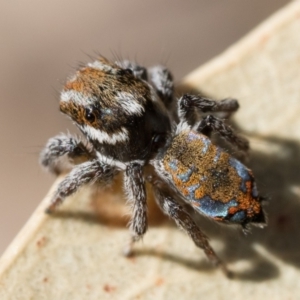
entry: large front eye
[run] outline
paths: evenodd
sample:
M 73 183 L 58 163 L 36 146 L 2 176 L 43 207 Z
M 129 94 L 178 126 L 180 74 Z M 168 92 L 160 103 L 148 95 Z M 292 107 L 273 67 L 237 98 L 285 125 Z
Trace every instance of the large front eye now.
M 92 123 L 93 122 L 94 122 L 96 117 L 95 116 L 92 109 L 90 108 L 86 108 L 85 111 L 85 118 L 87 121 Z

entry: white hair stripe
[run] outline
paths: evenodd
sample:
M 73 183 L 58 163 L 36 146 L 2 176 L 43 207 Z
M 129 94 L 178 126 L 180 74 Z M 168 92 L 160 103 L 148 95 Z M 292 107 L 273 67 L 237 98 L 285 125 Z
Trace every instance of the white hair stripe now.
M 113 69 L 109 64 L 101 62 L 102 61 L 97 60 L 92 63 L 88 63 L 87 66 L 94 69 L 106 72 L 109 71 L 111 71 Z
M 95 101 L 95 97 L 88 97 L 81 92 L 74 90 L 65 90 L 67 91 L 62 91 L 60 96 L 60 100 L 64 102 L 67 102 L 71 100 L 79 104 L 83 104 L 83 105 L 87 102 L 91 102 L 91 103 Z
M 115 145 L 118 142 L 124 142 L 128 140 L 129 138 L 128 131 L 124 128 L 122 127 L 119 132 L 111 134 L 109 134 L 99 129 L 96 129 L 88 125 L 83 125 L 83 129 L 89 137 L 100 142 L 101 143 L 105 142 L 106 143 Z
M 119 92 L 117 95 L 116 99 L 118 102 L 118 103 L 122 108 L 124 112 L 128 115 L 136 115 L 141 116 L 145 110 L 143 106 L 137 102 L 137 101 L 133 95 L 127 92 Z

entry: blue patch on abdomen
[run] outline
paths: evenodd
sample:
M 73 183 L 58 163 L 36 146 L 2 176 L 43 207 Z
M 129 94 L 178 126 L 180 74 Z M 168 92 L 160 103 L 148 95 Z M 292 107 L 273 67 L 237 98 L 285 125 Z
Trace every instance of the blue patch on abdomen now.
M 170 168 L 174 171 L 177 171 L 178 167 L 177 166 L 177 160 L 173 160 L 168 163 Z
M 197 184 L 189 186 L 188 188 L 187 186 L 187 189 L 189 193 L 187 197 L 188 199 L 193 201 L 194 199 L 195 201 L 195 192 L 200 186 L 200 185 L 198 182 Z
M 245 211 L 239 211 L 235 213 L 230 219 L 231 222 L 240 223 L 241 223 L 245 220 L 246 216 L 246 215 Z
M 239 206 L 236 200 L 232 200 L 226 203 L 220 202 L 222 201 L 213 200 L 208 196 L 204 196 L 204 197 L 198 200 L 196 200 L 192 201 L 194 208 L 198 210 L 203 214 L 212 218 L 219 217 L 225 218 L 228 214 L 228 209 L 231 207 Z
M 242 163 L 235 159 L 231 157 L 229 160 L 230 165 L 236 170 L 240 178 L 242 179 L 241 184 L 241 189 L 245 194 L 247 191 L 246 186 L 246 182 L 250 180 L 251 180 L 251 178 L 247 169 Z
M 181 181 L 185 183 L 185 182 L 189 181 L 190 178 L 194 171 L 194 170 L 195 169 L 191 168 L 189 169 L 184 173 L 180 174 L 177 175 L 177 176 Z

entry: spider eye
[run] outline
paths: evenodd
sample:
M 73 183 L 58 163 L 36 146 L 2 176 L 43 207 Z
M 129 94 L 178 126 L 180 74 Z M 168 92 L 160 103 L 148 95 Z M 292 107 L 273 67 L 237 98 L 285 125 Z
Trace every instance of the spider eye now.
M 127 69 L 124 70 L 126 73 L 127 74 L 133 75 L 133 73 L 132 69 L 127 68 Z
M 133 71 L 131 69 L 127 68 L 126 69 L 122 69 L 118 70 L 118 75 L 120 76 L 129 75 L 133 75 Z
M 92 109 L 90 108 L 86 108 L 85 111 L 85 119 L 90 122 L 94 122 L 96 117 L 95 116 Z

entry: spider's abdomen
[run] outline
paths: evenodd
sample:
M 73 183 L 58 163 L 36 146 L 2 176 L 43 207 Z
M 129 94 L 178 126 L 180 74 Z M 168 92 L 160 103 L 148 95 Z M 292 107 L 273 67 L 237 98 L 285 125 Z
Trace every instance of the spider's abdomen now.
M 167 150 L 162 160 L 163 167 L 168 174 L 169 179 L 174 186 L 181 194 L 185 200 L 193 206 L 195 210 L 217 221 L 228 221 L 234 223 L 246 224 L 250 222 L 261 223 L 265 222 L 260 200 L 255 182 L 251 171 L 240 162 L 218 147 L 212 144 L 209 138 L 194 131 L 183 132 L 176 136 Z

